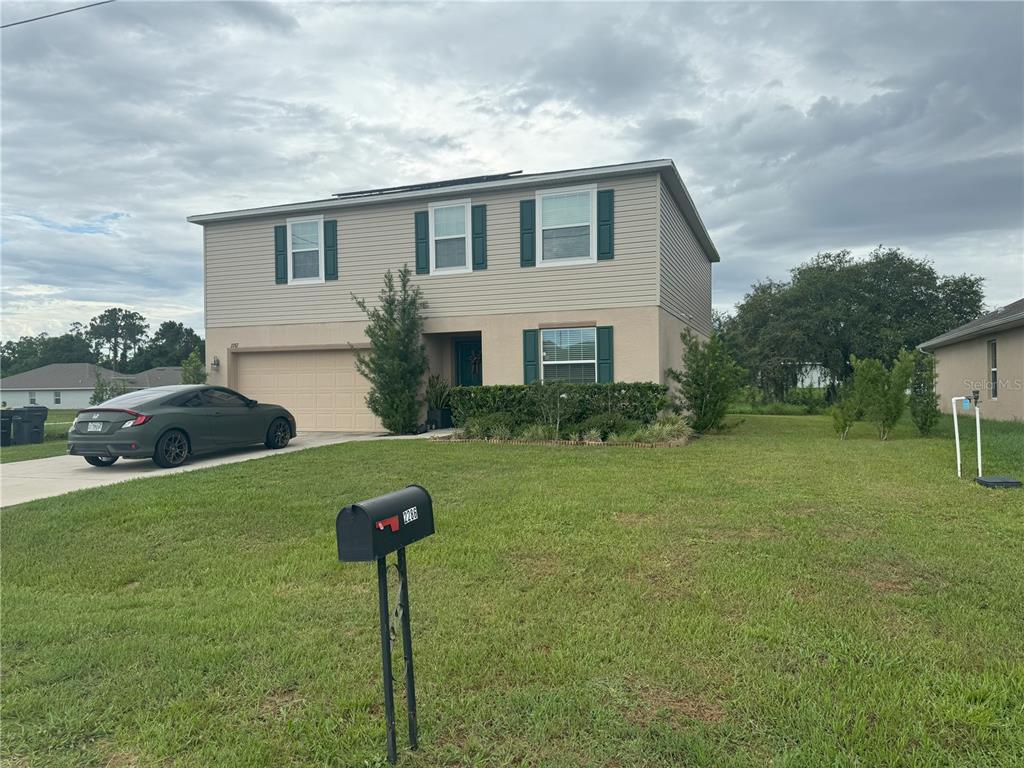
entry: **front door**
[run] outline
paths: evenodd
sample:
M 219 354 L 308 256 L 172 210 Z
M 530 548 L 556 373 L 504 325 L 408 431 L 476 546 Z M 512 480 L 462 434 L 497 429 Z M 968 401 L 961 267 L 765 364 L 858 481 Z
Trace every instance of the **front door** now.
M 481 341 L 476 339 L 467 339 L 454 341 L 456 368 L 456 385 L 461 386 L 480 386 L 482 382 L 482 350 Z

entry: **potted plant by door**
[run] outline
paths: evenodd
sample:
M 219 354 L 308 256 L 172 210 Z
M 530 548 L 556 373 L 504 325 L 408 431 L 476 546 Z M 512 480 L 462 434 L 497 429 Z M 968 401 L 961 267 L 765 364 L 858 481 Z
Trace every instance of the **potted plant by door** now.
M 427 414 L 427 421 L 428 427 L 439 429 L 450 428 L 452 424 L 452 417 L 450 405 L 451 397 L 451 385 L 446 379 L 439 375 L 431 375 L 428 379 L 426 388 Z

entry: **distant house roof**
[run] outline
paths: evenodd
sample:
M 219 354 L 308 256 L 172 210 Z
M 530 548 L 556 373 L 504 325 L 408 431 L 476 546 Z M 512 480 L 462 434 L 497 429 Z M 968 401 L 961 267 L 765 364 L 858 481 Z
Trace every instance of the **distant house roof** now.
M 133 375 L 123 374 L 89 363 L 54 363 L 7 377 L 0 381 L 0 390 L 55 390 L 60 391 L 83 390 L 91 390 L 95 387 L 97 376 L 101 376 L 106 380 L 122 380 L 131 388 L 144 388 L 181 383 L 181 367 L 158 367 Z
M 928 351 L 955 343 L 990 334 L 999 331 L 1024 325 L 1024 297 L 1005 306 L 988 313 L 972 321 L 941 335 L 920 344 L 921 349 Z
M 24 390 L 47 389 L 60 390 L 93 389 L 98 374 L 107 379 L 123 379 L 128 377 L 105 368 L 89 363 L 54 363 L 7 377 L 0 381 L 0 390 Z
M 168 366 L 166 367 L 155 367 L 131 376 L 138 386 L 146 388 L 152 387 L 181 384 L 182 368 L 178 366 Z

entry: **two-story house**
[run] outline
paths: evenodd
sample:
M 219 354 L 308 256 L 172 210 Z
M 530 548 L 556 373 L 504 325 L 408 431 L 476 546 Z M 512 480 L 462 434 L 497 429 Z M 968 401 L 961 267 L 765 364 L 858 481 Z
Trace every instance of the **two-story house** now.
M 671 159 L 535 174 L 514 173 L 335 195 L 329 199 L 192 216 L 188 220 L 203 226 L 205 287 L 206 353 L 211 382 L 233 387 L 258 400 L 279 403 L 294 411 L 300 429 L 373 431 L 381 428 L 364 403 L 368 385 L 354 368 L 356 350 L 367 348 L 366 320 L 351 295 L 376 300 L 385 271 L 409 264 L 427 302 L 424 340 L 432 370 L 457 385 L 529 383 L 536 380 L 665 382 L 665 368 L 680 366 L 680 333 L 687 328 L 704 337 L 711 331 L 711 264 L 720 258 Z

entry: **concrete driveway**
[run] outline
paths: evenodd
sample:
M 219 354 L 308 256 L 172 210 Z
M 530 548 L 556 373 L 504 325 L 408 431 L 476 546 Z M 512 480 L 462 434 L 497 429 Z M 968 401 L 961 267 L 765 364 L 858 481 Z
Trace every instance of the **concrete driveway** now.
M 361 433 L 314 432 L 298 434 L 285 449 L 273 451 L 261 446 L 257 446 L 190 459 L 185 465 L 172 469 L 159 468 L 150 460 L 121 460 L 109 468 L 91 467 L 79 456 L 61 456 L 25 461 L 0 464 L 0 505 L 7 506 L 84 489 L 108 485 L 129 480 L 192 471 L 209 467 L 245 461 L 322 446 L 352 441 L 383 439 L 402 439 L 406 436 L 386 436 L 380 433 Z M 424 434 L 410 437 L 428 437 Z

